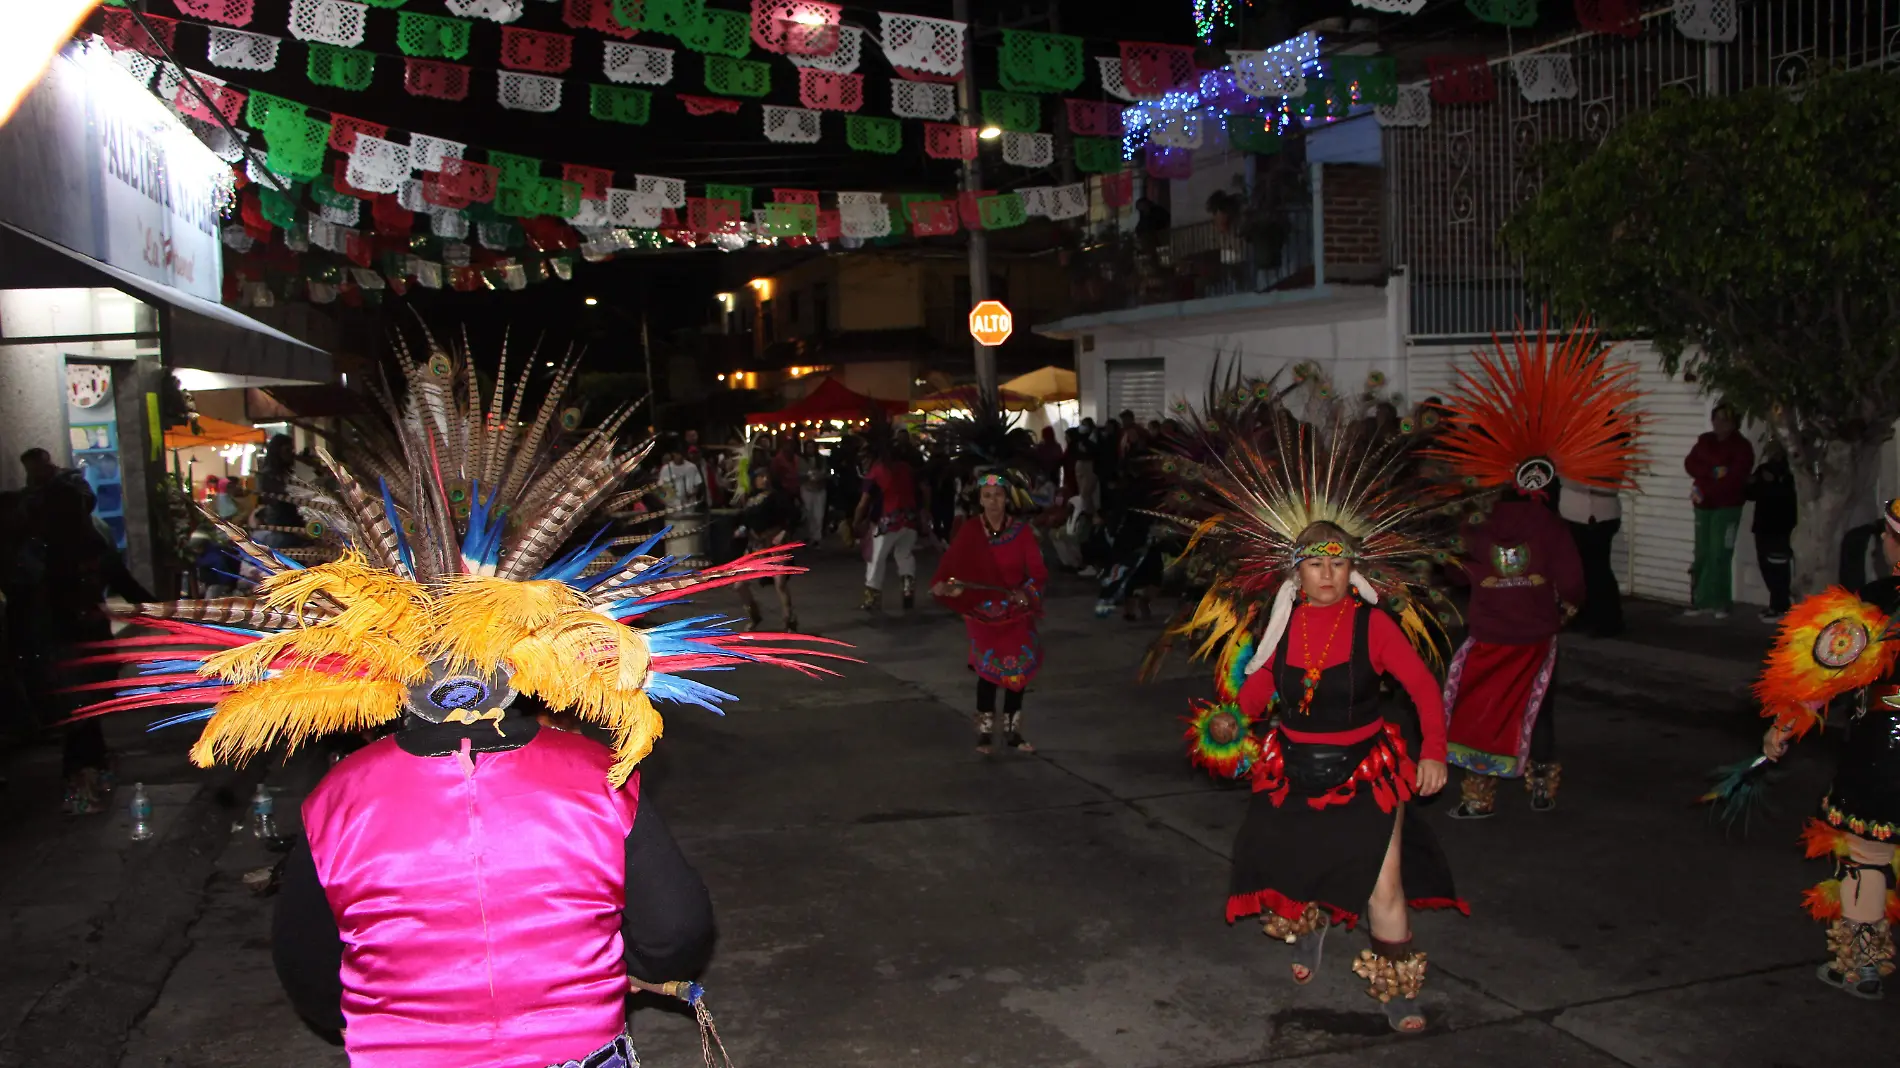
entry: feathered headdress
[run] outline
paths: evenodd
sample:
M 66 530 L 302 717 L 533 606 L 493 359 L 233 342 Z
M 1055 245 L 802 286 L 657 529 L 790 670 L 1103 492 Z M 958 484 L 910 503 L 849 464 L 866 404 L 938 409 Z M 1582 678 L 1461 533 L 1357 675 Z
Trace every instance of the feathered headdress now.
M 925 438 L 936 453 L 946 456 L 962 456 L 974 461 L 979 478 L 970 486 L 965 505 L 972 505 L 984 478 L 999 479 L 1009 494 L 1011 509 L 1020 512 L 1033 508 L 1031 481 L 1011 440 L 1018 428 L 1016 419 L 1003 405 L 999 391 L 972 384 L 953 391 L 967 405 L 966 414 L 952 415 L 927 425 Z
M 1433 446 L 1420 454 L 1449 464 L 1474 488 L 1540 492 L 1557 479 L 1602 489 L 1631 489 L 1638 464 L 1643 420 L 1635 405 L 1640 398 L 1633 364 L 1609 365 L 1610 347 L 1582 320 L 1567 336 L 1553 340 L 1545 323 L 1534 338 L 1520 331 L 1509 346 L 1497 339 L 1493 351 L 1474 353 L 1478 366 L 1476 375 L 1463 369 L 1445 407 L 1444 428 Z
M 825 654 L 786 648 L 787 635 L 733 633 L 710 615 L 637 628 L 632 621 L 697 591 L 795 571 L 784 547 L 755 553 L 711 570 L 689 572 L 673 558 L 651 555 L 663 531 L 601 568 L 603 531 L 558 559 L 551 557 L 639 466 L 652 444 L 622 451 L 614 437 L 633 409 L 622 410 L 557 454 L 548 437 L 551 424 L 576 431 L 580 413 L 560 406 L 579 359 L 564 360 L 532 423 L 520 422 L 527 382 L 508 379 L 506 341 L 491 400 L 485 404 L 472 366 L 440 346 L 425 327 L 426 353 L 416 362 L 398 338 L 397 355 L 408 390 L 401 401 L 378 391 L 387 425 L 363 424 L 339 440 L 345 460 L 318 451 L 335 490 L 305 488 L 300 505 L 312 519 L 308 532 L 336 558 L 307 567 L 219 522 L 240 553 L 265 574 L 255 596 L 136 605 L 128 614 L 163 633 L 115 640 L 79 663 L 134 664 L 143 678 L 74 686 L 119 691 L 76 716 L 171 704 L 210 705 L 154 725 L 209 720 L 191 755 L 195 764 L 240 763 L 281 742 L 292 748 L 326 733 L 367 729 L 411 712 L 436 723 L 493 720 L 518 691 L 611 731 L 616 757 L 609 778 L 617 787 L 649 751 L 663 729 L 651 697 L 716 708 L 732 696 L 681 676 L 682 672 L 755 662 L 816 672 L 793 657 Z
M 1453 614 L 1450 605 L 1428 582 L 1431 566 L 1451 559 L 1452 530 L 1423 499 L 1409 461 L 1410 438 L 1377 439 L 1337 410 L 1318 426 L 1299 421 L 1283 403 L 1287 392 L 1272 380 L 1243 382 L 1230 374 L 1224 386 L 1218 377 L 1202 412 L 1176 407 L 1175 416 L 1185 429 L 1165 440 L 1155 470 L 1168 483 L 1157 515 L 1192 532 L 1187 553 L 1204 553 L 1220 564 L 1217 577 L 1198 604 L 1176 618 L 1144 668 L 1152 674 L 1173 638 L 1202 634 L 1197 657 L 1221 652 L 1224 676 L 1239 666 L 1238 647 L 1252 645 L 1242 672 L 1252 672 L 1275 646 L 1289 619 L 1298 585 L 1289 581 L 1302 553 L 1301 538 L 1316 523 L 1332 524 L 1352 539 L 1330 554 L 1353 558 L 1352 584 L 1363 600 L 1389 605 L 1412 640 L 1432 652 Z M 1275 595 L 1264 635 L 1256 645 L 1252 632 L 1260 599 Z

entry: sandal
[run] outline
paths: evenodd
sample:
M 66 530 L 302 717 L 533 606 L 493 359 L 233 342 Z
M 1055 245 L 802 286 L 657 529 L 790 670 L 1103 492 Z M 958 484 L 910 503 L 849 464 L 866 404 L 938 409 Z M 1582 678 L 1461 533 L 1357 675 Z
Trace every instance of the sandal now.
M 1026 754 L 1032 754 L 1036 752 L 1036 748 L 1019 733 L 1011 732 L 1006 737 L 1006 745 L 1010 748 Z
M 1420 1008 L 1416 999 L 1395 998 L 1383 1003 L 1382 1007 L 1389 1026 L 1395 1031 L 1406 1034 L 1416 1034 L 1424 1032 L 1427 1027 L 1427 1021 Z
M 1876 966 L 1857 967 L 1852 975 L 1839 971 L 1830 962 L 1819 966 L 1816 975 L 1822 982 L 1852 996 L 1866 1000 L 1882 1000 L 1884 995 L 1882 979 Z
M 1296 941 L 1294 945 L 1294 960 L 1290 966 L 1294 981 L 1301 986 L 1309 983 L 1317 972 L 1323 958 L 1323 944 L 1331 923 L 1322 920 L 1314 931 L 1305 939 Z
M 985 732 L 978 735 L 976 750 L 979 754 L 990 755 L 992 751 L 992 734 Z

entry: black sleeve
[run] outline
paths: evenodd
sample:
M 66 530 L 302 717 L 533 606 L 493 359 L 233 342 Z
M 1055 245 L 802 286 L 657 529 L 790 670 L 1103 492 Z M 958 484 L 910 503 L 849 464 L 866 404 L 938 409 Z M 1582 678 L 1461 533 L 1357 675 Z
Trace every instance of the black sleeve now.
M 716 936 L 710 897 L 702 880 L 686 860 L 651 802 L 642 798 L 626 841 L 626 900 L 623 915 L 623 934 L 629 973 L 647 982 L 664 982 L 694 978 L 705 968 Z
M 340 975 L 343 947 L 333 912 L 320 884 L 308 840 L 300 838 L 285 860 L 272 925 L 273 958 L 277 974 L 295 1010 L 315 1032 L 337 1045 L 345 1022 L 341 1010 L 342 984 Z

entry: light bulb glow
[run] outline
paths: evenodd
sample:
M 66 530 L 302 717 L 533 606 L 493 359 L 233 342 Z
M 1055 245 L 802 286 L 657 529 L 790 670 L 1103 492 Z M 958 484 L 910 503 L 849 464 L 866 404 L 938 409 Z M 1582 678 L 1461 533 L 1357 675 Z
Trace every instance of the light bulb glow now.
M 993 126 L 985 126 L 979 132 L 979 138 L 986 140 L 993 140 L 1000 137 L 1003 131 L 999 127 Z

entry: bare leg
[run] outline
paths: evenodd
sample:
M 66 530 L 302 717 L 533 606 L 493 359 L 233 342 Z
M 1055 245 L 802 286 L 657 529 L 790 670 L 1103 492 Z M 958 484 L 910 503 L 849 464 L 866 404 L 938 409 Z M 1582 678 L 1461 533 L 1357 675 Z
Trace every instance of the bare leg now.
M 1824 982 L 1862 998 L 1877 999 L 1882 996 L 1883 979 L 1894 970 L 1891 925 L 1886 918 L 1887 889 L 1895 848 L 1891 843 L 1877 843 L 1853 834 L 1847 835 L 1848 852 L 1839 877 L 1841 916 L 1830 926 L 1828 942 L 1834 958 L 1817 972 Z
M 1381 999 L 1388 1020 L 1395 1029 L 1406 1033 L 1423 1032 L 1427 1023 L 1416 1001 L 1418 984 L 1422 982 L 1423 958 L 1407 948 L 1411 938 L 1408 907 L 1402 879 L 1401 858 L 1403 807 L 1395 815 L 1394 827 L 1378 879 L 1368 904 L 1368 920 L 1374 948 L 1363 955 L 1356 971 L 1372 983 L 1372 995 Z

